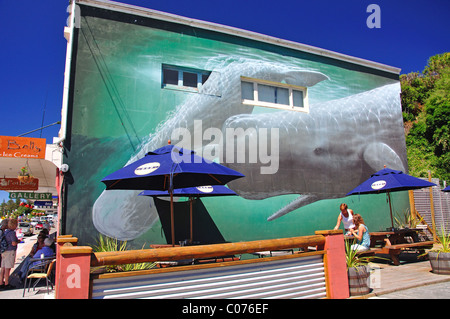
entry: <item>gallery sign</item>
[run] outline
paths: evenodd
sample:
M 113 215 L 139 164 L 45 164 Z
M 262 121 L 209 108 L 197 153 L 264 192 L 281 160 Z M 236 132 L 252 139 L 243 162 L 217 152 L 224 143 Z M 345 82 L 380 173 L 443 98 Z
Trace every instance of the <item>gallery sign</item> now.
M 0 157 L 21 158 L 46 159 L 45 158 L 46 142 L 46 138 L 36 138 L 20 137 L 0 136 Z
M 20 190 L 26 190 L 33 191 L 38 190 L 39 186 L 39 181 L 37 178 L 33 178 L 30 182 L 24 183 L 20 181 L 16 178 L 0 178 L 0 190 L 7 190 L 5 191 L 13 190 L 11 191 Z
M 52 198 L 52 193 L 44 193 L 26 192 L 10 192 L 9 194 L 9 198 L 11 199 L 15 199 L 19 198 L 20 199 L 39 200 L 51 200 Z

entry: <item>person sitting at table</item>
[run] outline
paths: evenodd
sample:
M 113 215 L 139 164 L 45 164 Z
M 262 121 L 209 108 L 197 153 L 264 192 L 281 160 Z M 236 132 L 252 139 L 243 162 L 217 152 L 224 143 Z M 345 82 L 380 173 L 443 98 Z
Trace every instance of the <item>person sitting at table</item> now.
M 369 232 L 367 227 L 364 223 L 364 221 L 361 215 L 359 214 L 354 214 L 353 217 L 353 221 L 355 225 L 355 229 L 350 229 L 350 233 L 357 239 L 357 243 L 352 245 L 351 248 L 352 250 L 361 251 L 365 251 L 369 250 L 370 246 L 370 237 Z
M 39 261 L 32 262 L 32 260 L 38 258 L 40 259 L 42 253 L 44 258 L 53 256 L 55 254 L 51 247 L 52 243 L 53 245 L 53 240 L 40 234 L 38 237 L 38 241 L 33 247 L 29 255 L 25 259 L 22 263 L 20 270 L 18 272 L 19 278 L 23 281 L 27 274 L 30 264 L 34 265 L 38 263 Z M 40 245 L 42 242 L 42 246 Z
M 340 206 L 340 213 L 339 213 L 336 226 L 335 225 L 334 230 L 337 230 L 340 226 L 342 220 L 344 226 L 345 234 L 348 235 L 350 229 L 354 229 L 355 227 L 353 220 L 353 210 L 349 209 L 348 208 L 347 204 L 343 203 Z
M 29 254 L 27 255 L 30 257 L 32 257 L 37 251 L 41 249 L 45 246 L 44 241 L 47 236 L 44 234 L 40 234 L 37 236 L 37 240 L 35 244 L 33 245 L 31 250 Z
M 47 237 L 44 241 L 44 247 L 37 251 L 33 257 L 34 259 L 39 258 L 43 258 L 50 257 L 54 256 L 55 253 L 51 247 L 53 243 L 53 241 L 51 238 Z M 39 261 L 37 261 L 32 264 L 34 265 L 39 263 Z

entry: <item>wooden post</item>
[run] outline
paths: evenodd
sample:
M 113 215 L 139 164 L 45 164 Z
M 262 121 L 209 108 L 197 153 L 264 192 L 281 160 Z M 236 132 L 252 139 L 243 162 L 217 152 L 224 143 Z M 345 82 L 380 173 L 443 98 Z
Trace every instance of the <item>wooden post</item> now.
M 344 299 L 349 297 L 349 287 L 347 271 L 345 246 L 343 230 L 332 230 L 316 231 L 315 235 L 323 235 L 325 238 L 324 250 L 326 251 L 324 263 L 327 281 L 328 293 L 329 298 L 334 299 Z
M 432 187 L 429 187 L 430 199 L 430 206 L 432 222 L 433 234 L 433 240 L 436 241 L 436 235 L 435 218 L 434 203 L 433 196 L 433 192 Z M 428 171 L 428 179 L 430 183 L 431 181 L 431 173 L 432 172 Z
M 411 219 L 417 218 L 416 210 L 415 207 L 414 192 L 413 190 L 409 190 L 408 192 L 409 196 L 410 209 L 410 213 Z

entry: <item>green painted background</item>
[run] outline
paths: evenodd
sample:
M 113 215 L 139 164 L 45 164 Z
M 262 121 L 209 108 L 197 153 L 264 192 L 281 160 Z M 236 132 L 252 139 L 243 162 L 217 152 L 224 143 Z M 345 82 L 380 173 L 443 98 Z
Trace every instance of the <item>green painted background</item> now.
M 106 20 L 104 13 L 82 7 L 81 27 L 78 31 L 72 73 L 69 134 L 64 161 L 69 164 L 71 174 L 66 190 L 64 231 L 79 237 L 82 244 L 95 243 L 98 233 L 92 222 L 92 205 L 106 187 L 99 181 L 105 176 L 122 167 L 139 148 L 139 143 L 155 132 L 158 127 L 177 106 L 194 93 L 161 89 L 161 67 L 163 63 L 208 70 L 224 66 L 241 59 L 272 61 L 290 66 L 305 68 L 325 74 L 331 78 L 314 86 L 308 91 L 310 104 L 345 97 L 398 81 L 388 76 L 366 72 L 363 68 L 300 52 L 200 30 L 118 15 Z M 227 241 L 237 241 L 305 235 L 312 234 L 316 230 L 334 228 L 341 202 L 345 202 L 356 212 L 362 214 L 370 230 L 382 230 L 390 225 L 389 210 L 385 195 L 367 195 L 320 201 L 299 209 L 271 222 L 266 221 L 268 216 L 294 199 L 299 195 L 285 195 L 261 200 L 248 200 L 237 197 L 203 199 L 195 204 L 196 214 L 194 231 L 199 238 L 214 240 L 220 237 Z M 157 221 L 147 232 L 128 244 L 139 249 L 144 244 L 166 243 L 162 222 Z M 176 205 L 176 234 L 188 234 L 187 214 L 188 208 L 187 202 Z M 394 210 L 402 212 L 409 207 L 407 193 L 393 194 Z

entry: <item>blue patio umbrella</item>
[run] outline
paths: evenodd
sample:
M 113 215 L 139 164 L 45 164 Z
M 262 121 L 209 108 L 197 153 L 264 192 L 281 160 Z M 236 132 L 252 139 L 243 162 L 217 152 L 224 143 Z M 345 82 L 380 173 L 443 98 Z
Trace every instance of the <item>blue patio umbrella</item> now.
M 167 145 L 158 149 L 148 153 L 142 158 L 130 164 L 107 176 L 101 180 L 106 186 L 106 190 L 120 189 L 127 190 L 159 190 L 168 191 L 171 198 L 171 211 L 172 245 L 175 240 L 174 234 L 173 213 L 173 193 L 174 189 L 206 185 L 224 185 L 233 180 L 244 176 L 243 174 L 219 164 L 205 159 L 195 154 L 195 151 L 177 147 L 173 145 Z
M 450 185 L 446 187 L 441 191 L 447 192 L 450 192 Z
M 219 185 L 215 185 L 211 186 L 207 186 L 191 187 L 178 189 L 174 189 L 173 196 L 180 197 L 189 197 L 190 205 L 190 241 L 193 242 L 193 218 L 192 203 L 194 198 L 214 196 L 236 196 L 237 194 L 233 191 L 225 186 Z M 164 197 L 170 196 L 169 192 L 165 191 L 145 190 L 138 195 L 141 196 Z
M 168 191 L 172 189 L 208 185 L 224 185 L 233 180 L 244 176 L 243 174 L 219 164 L 205 159 L 195 154 L 195 151 L 177 147 L 173 145 L 167 145 L 152 152 L 147 153 L 144 157 L 126 166 L 107 176 L 101 180 L 106 186 L 106 190 L 115 189 L 142 190 L 164 190 Z
M 360 194 L 368 194 L 387 193 L 390 210 L 391 220 L 392 228 L 393 226 L 393 220 L 391 203 L 390 192 L 401 191 L 423 188 L 427 187 L 436 186 L 435 184 L 403 173 L 402 171 L 385 168 L 371 175 L 370 178 L 346 194 L 346 196 Z

